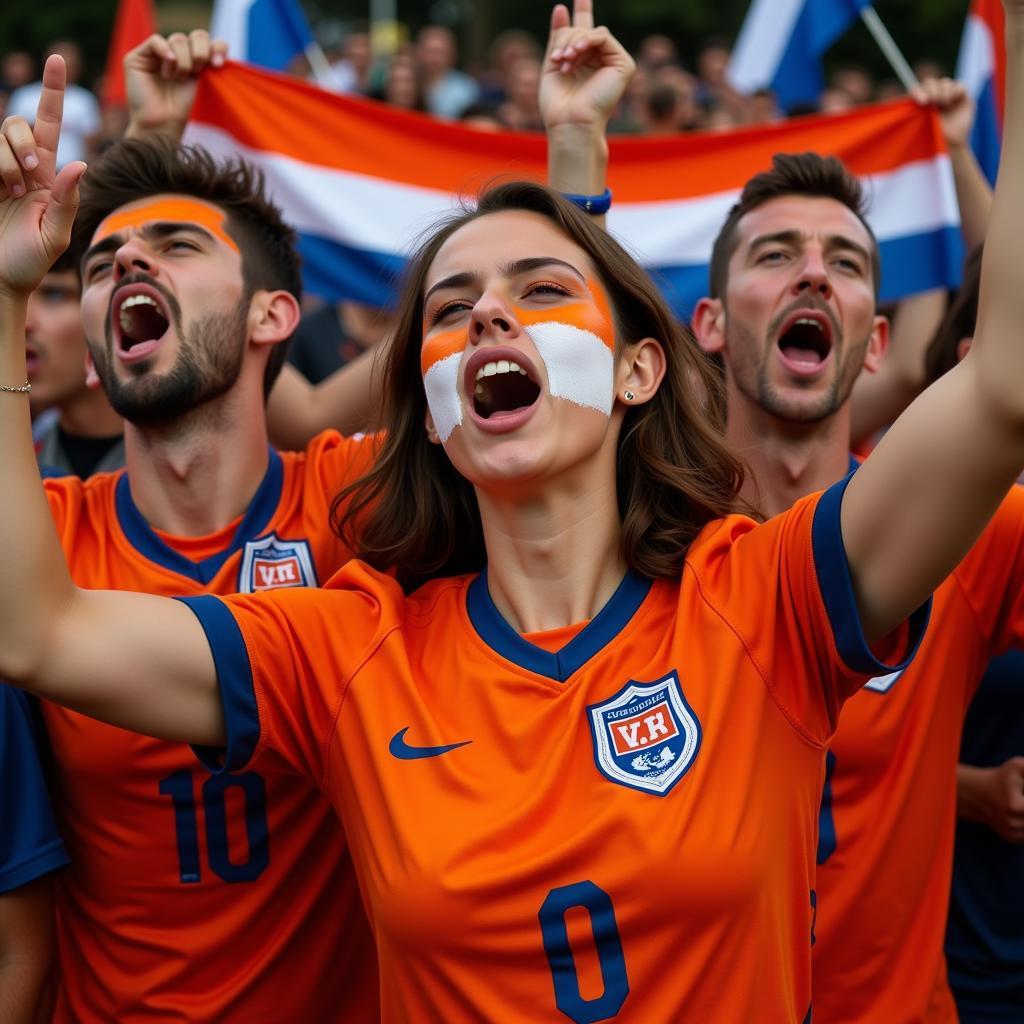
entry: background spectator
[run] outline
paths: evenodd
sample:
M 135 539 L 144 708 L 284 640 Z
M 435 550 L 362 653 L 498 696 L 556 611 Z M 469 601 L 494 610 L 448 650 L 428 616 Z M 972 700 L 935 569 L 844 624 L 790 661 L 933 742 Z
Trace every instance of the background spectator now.
M 480 76 L 480 99 L 485 102 L 497 105 L 508 99 L 508 78 L 515 66 L 524 59 L 539 61 L 542 55 L 541 49 L 537 41 L 529 32 L 513 29 L 501 33 L 496 37 L 489 50 L 489 65 Z
M 46 56 L 57 54 L 63 57 L 67 68 L 68 87 L 64 100 L 63 124 L 57 154 L 58 167 L 77 160 L 89 160 L 95 153 L 102 125 L 99 104 L 92 92 L 76 84 L 82 72 L 82 54 L 77 44 L 67 40 L 53 42 L 47 49 Z M 20 116 L 33 123 L 43 83 L 39 81 L 18 88 L 8 97 L 7 116 Z
M 511 67 L 506 78 L 507 99 L 499 109 L 499 116 L 503 124 L 510 129 L 522 131 L 542 131 L 544 128 L 538 103 L 538 92 L 540 80 L 541 66 L 538 59 L 530 57 L 524 57 Z
M 455 37 L 451 30 L 442 26 L 431 25 L 423 28 L 417 36 L 416 47 L 416 56 L 425 96 L 427 109 L 436 116 L 448 119 L 456 119 L 465 108 L 478 99 L 480 90 L 475 80 L 457 69 L 457 50 Z

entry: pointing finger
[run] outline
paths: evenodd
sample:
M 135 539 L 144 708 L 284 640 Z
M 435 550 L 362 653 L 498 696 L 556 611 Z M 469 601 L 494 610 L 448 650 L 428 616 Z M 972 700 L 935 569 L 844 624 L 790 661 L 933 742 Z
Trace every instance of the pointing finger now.
M 573 18 L 573 26 L 578 28 L 589 29 L 594 27 L 593 5 L 592 0 L 575 0 Z
M 34 136 L 38 147 L 50 153 L 56 153 L 59 138 L 62 119 L 64 95 L 66 86 L 66 68 L 63 58 L 57 55 L 51 55 L 47 60 L 43 71 L 42 86 L 34 128 Z

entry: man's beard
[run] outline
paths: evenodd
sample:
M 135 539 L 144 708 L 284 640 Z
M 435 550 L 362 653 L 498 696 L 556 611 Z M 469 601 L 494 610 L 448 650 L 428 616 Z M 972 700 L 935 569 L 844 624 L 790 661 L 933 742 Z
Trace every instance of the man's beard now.
M 103 351 L 93 350 L 93 357 L 97 372 L 112 408 L 127 421 L 141 428 L 163 427 L 182 419 L 201 407 L 221 397 L 231 389 L 239 378 L 245 349 L 245 334 L 250 298 L 245 296 L 235 309 L 226 314 L 212 314 L 196 321 L 186 336 L 182 335 L 177 316 L 173 328 L 179 340 L 179 354 L 172 368 L 164 374 L 146 375 L 146 362 L 132 366 L 131 372 L 138 375 L 135 380 L 122 380 L 111 370 L 113 342 L 109 337 Z
M 851 346 L 840 361 L 840 355 L 845 347 L 841 339 L 836 339 L 834 353 L 836 360 L 831 381 L 825 391 L 817 394 L 784 393 L 772 383 L 770 371 L 771 360 L 776 358 L 775 343 L 764 349 L 756 367 L 752 362 L 731 360 L 732 376 L 739 390 L 762 410 L 784 422 L 812 424 L 823 421 L 833 415 L 848 399 L 861 367 L 870 335 L 860 343 Z M 753 335 L 740 327 L 744 341 L 737 346 L 734 339 L 726 343 L 730 354 L 740 351 L 759 352 Z M 793 392 L 800 387 L 794 383 L 790 387 Z

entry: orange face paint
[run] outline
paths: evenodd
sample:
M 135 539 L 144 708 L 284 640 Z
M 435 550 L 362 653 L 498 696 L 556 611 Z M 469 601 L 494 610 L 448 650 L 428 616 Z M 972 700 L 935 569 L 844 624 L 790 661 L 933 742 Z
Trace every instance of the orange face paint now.
M 553 308 L 525 308 L 515 304 L 511 304 L 511 311 L 521 325 L 526 328 L 536 324 L 555 321 L 569 324 L 596 335 L 614 353 L 614 321 L 607 295 L 597 279 L 588 279 L 587 284 L 593 304 L 583 299 Z M 424 340 L 421 351 L 421 372 L 425 375 L 432 366 L 465 348 L 468 336 L 466 326 L 439 331 L 427 337 L 428 326 L 424 324 Z
M 187 197 L 160 198 L 128 210 L 118 210 L 106 217 L 97 228 L 92 239 L 93 245 L 115 234 L 130 229 L 140 229 L 150 223 L 177 223 L 198 225 L 236 252 L 240 252 L 238 245 L 226 231 L 227 216 L 222 210 L 203 201 Z
M 596 280 L 587 280 L 591 301 L 585 297 L 560 305 L 544 308 L 525 307 L 511 303 L 510 311 L 532 341 L 546 369 L 548 389 L 552 396 L 610 415 L 613 402 L 613 381 L 615 340 L 610 305 L 604 290 Z M 458 388 L 458 371 L 469 336 L 467 323 L 437 332 L 427 337 L 428 325 L 424 324 L 425 339 L 421 349 L 421 366 L 428 405 L 439 437 L 444 443 L 462 422 L 462 408 Z

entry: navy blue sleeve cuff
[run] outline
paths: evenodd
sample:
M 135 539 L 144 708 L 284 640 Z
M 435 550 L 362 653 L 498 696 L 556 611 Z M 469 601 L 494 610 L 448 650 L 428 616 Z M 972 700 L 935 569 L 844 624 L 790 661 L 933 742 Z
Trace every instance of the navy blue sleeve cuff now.
M 847 667 L 857 673 L 875 675 L 901 670 L 912 661 L 926 630 L 931 608 L 931 597 L 908 619 L 909 631 L 907 656 L 898 664 L 885 664 L 877 659 L 866 641 L 855 599 L 848 561 L 842 539 L 840 514 L 843 495 L 853 472 L 823 493 L 815 510 L 812 528 L 812 548 L 817 577 L 838 653 Z
M 194 745 L 193 750 L 203 765 L 213 773 L 236 771 L 246 766 L 253 756 L 260 734 L 259 716 L 254 691 L 251 667 L 243 637 L 237 623 L 228 606 L 214 595 L 203 595 L 197 597 L 179 598 L 198 618 L 207 636 L 216 668 L 227 733 L 227 744 L 225 748 Z
M 67 865 L 70 861 L 62 840 L 56 837 L 44 848 L 38 851 L 30 860 L 12 867 L 0 873 L 0 893 L 6 893 Z

